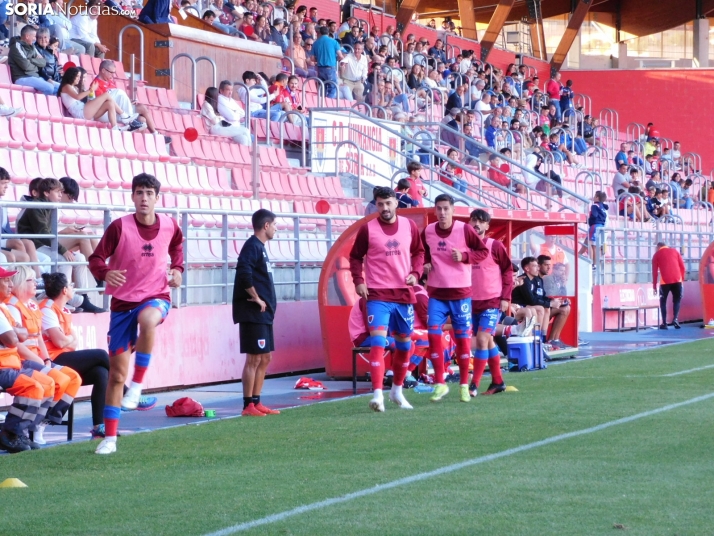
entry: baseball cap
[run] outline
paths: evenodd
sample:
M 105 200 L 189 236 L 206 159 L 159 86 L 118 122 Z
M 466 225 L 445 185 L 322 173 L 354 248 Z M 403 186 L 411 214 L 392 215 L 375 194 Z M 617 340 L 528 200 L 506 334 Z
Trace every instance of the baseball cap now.
M 5 278 L 14 276 L 17 272 L 18 271 L 10 271 L 0 267 L 0 278 Z

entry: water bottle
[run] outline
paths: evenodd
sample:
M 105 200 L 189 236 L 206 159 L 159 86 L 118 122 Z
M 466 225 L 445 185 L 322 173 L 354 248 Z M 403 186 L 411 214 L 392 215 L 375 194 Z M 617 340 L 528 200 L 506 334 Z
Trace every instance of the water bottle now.
M 419 393 L 430 393 L 434 391 L 434 387 L 420 382 L 417 385 L 414 389 L 414 392 Z
M 606 296 L 604 298 L 603 304 L 604 302 L 604 307 L 605 309 L 609 308 L 609 298 L 610 297 Z

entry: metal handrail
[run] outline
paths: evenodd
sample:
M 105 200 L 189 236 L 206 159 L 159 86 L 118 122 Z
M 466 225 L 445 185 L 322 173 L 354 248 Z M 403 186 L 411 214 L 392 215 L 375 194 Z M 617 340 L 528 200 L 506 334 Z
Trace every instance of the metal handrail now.
M 357 172 L 358 182 L 358 198 L 363 198 L 362 189 L 362 182 L 361 178 L 362 174 L 362 167 L 361 148 L 355 143 L 349 140 L 345 140 L 336 144 L 334 157 L 335 161 L 335 170 L 338 177 L 340 172 L 339 163 L 339 153 L 340 149 L 344 146 L 350 146 L 354 147 L 357 151 L 357 166 L 358 174 Z
M 119 61 L 123 62 L 123 36 L 126 30 L 131 29 L 135 29 L 139 32 L 140 42 L 140 67 L 141 79 L 145 81 L 144 64 L 144 59 L 145 55 L 144 50 L 144 36 L 143 29 L 139 26 L 135 24 L 130 24 L 123 27 L 119 33 L 117 38 L 118 40 L 118 53 Z M 131 72 L 133 78 L 135 77 L 135 73 Z
M 191 54 L 185 53 L 180 53 L 173 57 L 170 64 L 170 70 L 169 68 L 171 84 L 170 85 L 171 90 L 175 90 L 174 64 L 179 58 L 188 58 L 191 62 L 191 99 L 192 109 L 198 109 L 197 88 L 196 61 Z
M 278 122 L 280 126 L 280 148 L 284 150 L 284 126 L 290 116 L 296 116 L 300 118 L 302 137 L 301 150 L 302 156 L 301 163 L 302 167 L 306 167 L 307 163 L 306 153 L 307 127 L 307 119 L 303 114 L 295 110 L 290 110 L 285 112 Z
M 283 56 L 282 60 L 280 61 L 288 61 L 290 65 L 290 74 L 294 76 L 295 74 L 295 65 L 294 61 L 291 57 L 287 56 Z
M 318 93 L 318 107 L 324 107 L 324 98 L 326 94 L 325 89 L 325 83 L 320 78 L 316 77 L 308 77 L 303 81 L 302 90 L 302 101 L 304 107 L 305 99 L 305 93 L 307 84 L 311 81 L 315 81 L 319 84 Z
M 196 69 L 197 71 L 198 65 L 201 61 L 207 61 L 212 67 L 213 83 L 213 87 L 218 87 L 217 72 L 217 65 L 215 61 L 211 58 L 206 56 L 201 56 L 195 59 Z

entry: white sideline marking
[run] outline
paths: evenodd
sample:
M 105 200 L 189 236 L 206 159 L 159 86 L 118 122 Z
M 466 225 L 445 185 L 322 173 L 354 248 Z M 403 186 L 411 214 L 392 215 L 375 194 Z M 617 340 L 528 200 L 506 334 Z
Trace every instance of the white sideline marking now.
M 344 495 L 316 502 L 251 521 L 234 525 L 206 535 L 207 536 L 225 536 L 250 529 L 284 520 L 291 517 L 378 493 L 387 490 L 451 473 L 465 468 L 495 460 L 568 439 L 590 434 L 612 427 L 710 399 L 714 397 L 714 393 L 710 393 L 681 402 L 672 404 L 605 423 L 588 428 L 562 434 L 520 446 L 429 471 L 382 484 Z
M 674 372 L 675 373 L 665 374 L 661 375 L 661 377 L 672 377 L 699 371 L 707 369 L 714 368 L 714 364 L 711 365 L 703 366 L 702 367 L 694 368 L 682 371 Z

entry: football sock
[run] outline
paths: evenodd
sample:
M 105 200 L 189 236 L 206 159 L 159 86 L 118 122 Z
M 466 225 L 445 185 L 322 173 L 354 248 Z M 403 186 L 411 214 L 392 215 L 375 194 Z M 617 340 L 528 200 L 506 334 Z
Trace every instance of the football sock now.
M 444 365 L 442 333 L 434 334 L 429 333 L 430 357 L 434 371 L 434 383 L 439 384 L 445 384 L 444 375 L 445 367 Z
M 409 350 L 404 350 L 397 348 L 393 355 L 393 385 L 402 386 L 406 377 L 408 371 L 409 357 Z
M 253 397 L 243 397 L 243 409 L 246 409 L 252 402 L 253 404 Z
M 255 395 L 253 396 L 252 397 L 252 401 L 254 405 L 258 405 L 260 402 L 260 395 Z
M 135 359 L 135 366 L 132 381 L 137 384 L 142 384 L 144 379 L 145 374 L 149 365 L 151 358 L 151 354 L 137 352 Z
M 456 352 L 460 378 L 460 384 L 464 385 L 468 384 L 470 360 L 471 357 L 470 350 L 471 338 L 456 338 Z
M 122 410 L 118 407 L 105 405 L 103 413 L 105 428 L 105 439 L 112 441 L 116 441 L 119 418 Z
M 371 375 L 372 386 L 375 391 L 377 390 L 381 391 L 383 384 L 385 368 L 384 359 L 384 346 L 372 346 L 369 356 Z
M 488 352 L 488 362 L 489 368 L 492 378 L 492 383 L 497 384 L 503 384 L 503 379 L 500 366 L 500 357 L 499 352 L 497 347 L 493 347 Z
M 508 325 L 504 327 L 503 332 L 503 337 L 508 338 L 511 336 L 512 325 Z
M 481 350 L 477 349 L 475 352 L 475 358 L 473 362 L 473 374 L 472 383 L 477 386 L 479 385 L 482 376 L 488 362 L 488 350 Z

